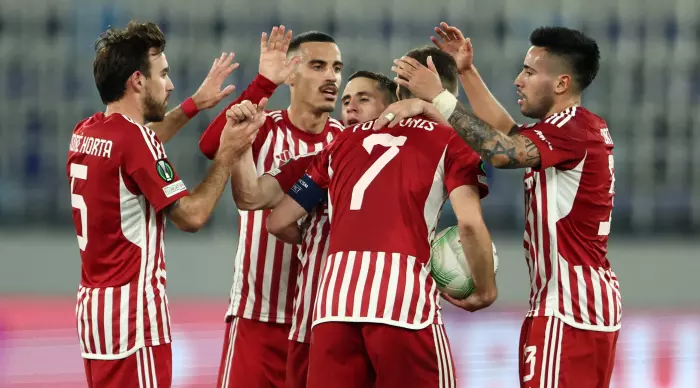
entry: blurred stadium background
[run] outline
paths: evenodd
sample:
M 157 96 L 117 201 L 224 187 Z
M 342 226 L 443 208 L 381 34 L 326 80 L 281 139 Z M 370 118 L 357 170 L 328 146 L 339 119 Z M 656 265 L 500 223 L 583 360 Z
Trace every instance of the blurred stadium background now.
M 474 40 L 477 64 L 490 88 L 519 121 L 512 82 L 519 70 L 531 30 L 543 24 L 559 24 L 582 29 L 598 40 L 603 58 L 599 76 L 585 96 L 585 105 L 607 119 L 616 145 L 616 195 L 609 258 L 621 282 L 625 310 L 613 387 L 700 388 L 700 293 L 694 289 L 700 269 L 700 109 L 700 3 L 696 0 L 445 0 L 426 3 L 421 0 L 303 0 L 263 1 L 223 0 L 0 0 L 0 345 L 0 387 L 84 387 L 83 372 L 74 325 L 74 299 L 80 272 L 80 261 L 72 224 L 65 162 L 70 132 L 76 122 L 102 108 L 92 77 L 93 41 L 107 25 L 124 26 L 131 18 L 156 21 L 168 36 L 167 54 L 176 88 L 173 101 L 180 101 L 195 91 L 218 53 L 234 50 L 241 65 L 230 80 L 242 91 L 256 74 L 260 33 L 281 22 L 298 33 L 312 29 L 331 33 L 337 40 L 345 63 L 344 78 L 361 69 L 390 73 L 391 60 L 413 47 L 427 44 L 433 26 L 443 19 L 459 27 Z M 227 193 L 208 228 L 196 235 L 186 235 L 171 227 L 167 239 L 168 283 L 174 327 L 174 370 L 176 387 L 214 386 L 223 335 L 223 324 L 236 244 L 237 212 Z M 490 171 L 491 193 L 484 203 L 486 217 L 501 256 L 500 299 L 490 310 L 473 314 L 446 308 L 446 319 L 462 387 L 517 387 L 517 338 L 528 295 L 527 269 L 522 254 L 522 174 Z M 166 148 L 177 170 L 191 187 L 198 183 L 208 163 L 198 150 L 197 139 L 217 110 L 199 114 Z M 271 107 L 284 108 L 288 102 L 286 88 L 281 88 L 271 101 Z M 448 209 L 442 226 L 455 222 Z

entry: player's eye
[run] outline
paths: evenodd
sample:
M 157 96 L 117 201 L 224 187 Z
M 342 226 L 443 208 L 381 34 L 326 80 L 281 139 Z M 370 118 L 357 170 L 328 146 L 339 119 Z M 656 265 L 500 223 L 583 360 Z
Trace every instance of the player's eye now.
M 312 65 L 312 69 L 317 70 L 321 70 L 322 68 L 322 66 L 320 65 Z
M 369 102 L 370 100 L 369 98 L 365 97 L 364 97 L 360 99 L 360 102 Z
M 336 73 L 338 73 L 342 71 L 342 67 L 340 66 L 336 66 L 334 70 L 335 70 Z

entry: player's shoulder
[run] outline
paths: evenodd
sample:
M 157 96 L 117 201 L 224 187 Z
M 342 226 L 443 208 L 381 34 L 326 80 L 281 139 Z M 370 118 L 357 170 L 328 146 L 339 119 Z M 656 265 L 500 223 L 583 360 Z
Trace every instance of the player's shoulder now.
M 345 128 L 345 127 L 342 122 L 334 118 L 330 117 L 329 117 L 327 121 L 326 125 L 330 131 L 337 133 L 338 132 L 342 132 Z

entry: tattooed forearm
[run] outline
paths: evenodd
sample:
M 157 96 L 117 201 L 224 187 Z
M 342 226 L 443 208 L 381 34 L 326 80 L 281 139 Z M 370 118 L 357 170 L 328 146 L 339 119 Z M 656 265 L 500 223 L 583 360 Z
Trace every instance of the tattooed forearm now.
M 460 137 L 486 161 L 498 168 L 512 168 L 535 167 L 540 164 L 540 155 L 536 145 L 526 137 L 519 134 L 517 130 L 513 130 L 508 134 L 499 131 L 479 118 L 460 103 L 458 103 L 448 121 Z

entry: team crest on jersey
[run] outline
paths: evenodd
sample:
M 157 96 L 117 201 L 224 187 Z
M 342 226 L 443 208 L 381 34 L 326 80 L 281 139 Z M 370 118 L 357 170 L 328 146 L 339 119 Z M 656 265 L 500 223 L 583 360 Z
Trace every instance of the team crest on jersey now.
M 156 165 L 156 169 L 159 176 L 166 182 L 172 182 L 175 177 L 174 171 L 169 162 L 165 158 L 157 161 Z
M 288 161 L 292 158 L 291 153 L 287 150 L 285 150 L 281 152 L 281 153 L 274 156 L 276 160 L 278 165 L 282 165 Z

